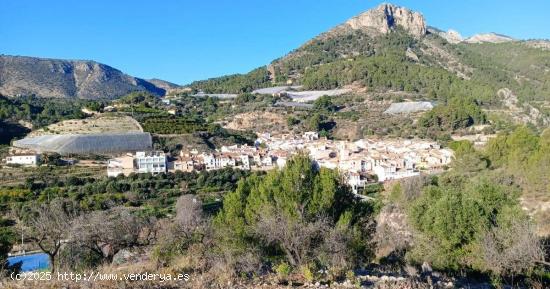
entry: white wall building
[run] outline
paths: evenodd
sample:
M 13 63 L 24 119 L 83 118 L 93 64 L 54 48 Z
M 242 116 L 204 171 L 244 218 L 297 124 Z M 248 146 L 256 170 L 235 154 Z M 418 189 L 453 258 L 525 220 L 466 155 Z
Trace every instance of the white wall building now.
M 204 163 L 206 170 L 214 170 L 221 169 L 227 167 L 233 167 L 237 164 L 236 163 L 235 159 L 228 155 L 224 154 L 204 154 L 203 159 L 204 159 Z
M 383 182 L 389 180 L 393 180 L 420 175 L 420 172 L 411 170 L 401 169 L 397 169 L 397 167 L 392 165 L 378 165 L 376 166 L 375 166 L 373 171 L 377 175 L 378 179 L 379 182 Z
M 136 152 L 135 160 L 136 170 L 137 173 L 150 173 L 155 174 L 162 173 L 166 173 L 167 169 L 167 162 L 166 155 L 161 151 L 154 151 L 152 152 Z
M 15 155 L 9 156 L 5 159 L 5 163 L 8 164 L 14 164 L 26 166 L 37 166 L 40 160 L 40 156 L 36 154 L 33 155 Z

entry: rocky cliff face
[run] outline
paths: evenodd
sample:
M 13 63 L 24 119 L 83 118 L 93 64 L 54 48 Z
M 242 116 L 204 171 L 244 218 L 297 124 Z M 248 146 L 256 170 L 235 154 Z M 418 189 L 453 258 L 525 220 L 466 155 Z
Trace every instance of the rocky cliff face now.
M 447 31 L 443 31 L 434 27 L 430 27 L 426 30 L 430 33 L 438 35 L 446 40 L 450 43 L 455 44 L 462 42 L 464 39 L 460 33 L 455 30 L 451 29 Z
M 148 81 L 127 75 L 116 69 L 106 65 L 92 61 L 46 59 L 42 58 L 0 55 L 0 94 L 8 96 L 30 95 L 32 94 L 43 97 L 76 98 L 90 99 L 105 98 L 113 99 L 133 91 L 148 91 L 157 95 L 164 95 L 165 90 Z
M 412 11 L 408 9 L 390 4 L 382 4 L 376 8 L 372 9 L 352 18 L 343 24 L 353 29 L 360 29 L 368 31 L 372 31 L 384 34 L 388 33 L 398 27 L 402 28 L 413 36 L 420 37 L 426 34 L 426 24 L 424 18 L 420 13 Z

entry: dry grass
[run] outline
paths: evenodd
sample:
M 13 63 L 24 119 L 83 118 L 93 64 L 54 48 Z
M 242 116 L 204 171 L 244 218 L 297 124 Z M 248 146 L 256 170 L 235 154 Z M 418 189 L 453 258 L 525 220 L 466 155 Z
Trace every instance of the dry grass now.
M 27 178 L 40 175 L 39 170 L 44 168 L 38 168 L 12 167 L 14 168 L 5 167 L 0 169 L 0 187 L 15 186 L 24 183 Z M 72 166 L 60 167 L 54 167 L 55 172 L 50 173 L 66 177 L 74 176 L 77 177 L 91 177 L 104 176 L 106 171 L 105 165 L 95 164 L 91 165 L 81 164 Z
M 110 116 L 101 115 L 85 119 L 66 120 L 50 125 L 46 128 L 37 130 L 30 133 L 29 136 L 34 136 L 54 134 L 84 134 L 98 133 L 133 132 L 137 132 L 142 131 L 142 129 L 137 121 L 128 116 L 120 116 L 116 115 Z
M 284 114 L 265 111 L 256 111 L 254 112 L 250 112 L 238 114 L 232 117 L 225 127 L 230 129 L 237 130 L 250 130 L 258 132 L 271 131 L 269 132 L 278 131 L 287 131 L 288 128 L 285 116 Z

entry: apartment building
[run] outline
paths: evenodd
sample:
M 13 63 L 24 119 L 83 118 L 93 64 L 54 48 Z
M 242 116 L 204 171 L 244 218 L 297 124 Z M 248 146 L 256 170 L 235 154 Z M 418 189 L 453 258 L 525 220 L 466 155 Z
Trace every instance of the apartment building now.
M 165 154 L 161 151 L 152 151 L 150 152 L 136 152 L 135 159 L 134 157 L 136 172 L 139 173 L 153 173 L 151 174 L 166 173 L 167 171 L 167 159 Z

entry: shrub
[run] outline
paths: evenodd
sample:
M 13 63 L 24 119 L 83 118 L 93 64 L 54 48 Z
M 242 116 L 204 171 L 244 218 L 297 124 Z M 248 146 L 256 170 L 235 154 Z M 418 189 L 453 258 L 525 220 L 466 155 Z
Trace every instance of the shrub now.
M 292 271 L 292 267 L 287 263 L 285 262 L 281 262 L 280 264 L 276 266 L 275 271 L 276 272 L 279 279 L 282 280 L 286 280 Z
M 425 262 L 431 263 L 434 269 L 455 271 L 467 269 L 488 272 L 498 275 L 507 275 L 511 273 L 524 272 L 535 266 L 536 259 L 541 257 L 537 252 L 538 241 L 531 226 L 518 225 L 517 220 L 526 220 L 527 217 L 520 207 L 517 198 L 517 191 L 511 187 L 496 184 L 485 178 L 479 178 L 456 183 L 442 184 L 426 187 L 423 195 L 414 201 L 408 213 L 409 218 L 412 224 L 419 232 L 413 248 L 408 254 L 408 258 L 419 265 Z

